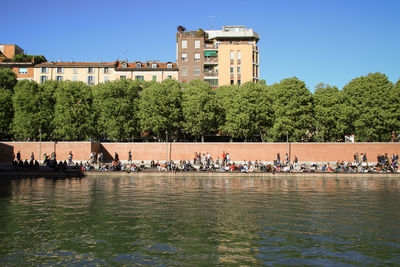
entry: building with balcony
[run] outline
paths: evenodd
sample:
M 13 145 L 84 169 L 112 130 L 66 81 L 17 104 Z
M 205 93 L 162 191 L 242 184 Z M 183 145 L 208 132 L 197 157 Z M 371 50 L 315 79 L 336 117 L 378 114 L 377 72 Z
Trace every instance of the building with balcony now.
M 9 68 L 16 74 L 18 80 L 27 79 L 33 80 L 34 76 L 34 69 L 35 57 L 31 56 L 24 55 L 24 50 L 18 46 L 14 44 L 0 44 L 0 67 Z
M 192 80 L 198 79 L 206 81 L 210 83 L 212 87 L 216 87 L 224 85 L 240 84 L 251 81 L 256 83 L 259 79 L 259 50 L 257 46 L 259 35 L 251 29 L 248 29 L 243 26 L 224 26 L 222 30 L 217 30 L 181 31 L 177 33 L 177 65 L 179 69 L 178 80 L 182 82 L 188 82 Z

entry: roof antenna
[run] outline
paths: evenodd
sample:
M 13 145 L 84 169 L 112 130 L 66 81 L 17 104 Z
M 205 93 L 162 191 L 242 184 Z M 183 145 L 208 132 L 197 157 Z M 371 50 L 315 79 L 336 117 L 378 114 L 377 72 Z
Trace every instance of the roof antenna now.
M 215 28 L 215 20 L 216 16 L 212 15 L 214 16 L 209 16 L 207 17 L 211 18 L 211 29 L 214 30 Z
M 128 56 L 127 58 L 128 53 L 128 49 L 126 49 L 125 54 L 126 62 L 128 62 Z

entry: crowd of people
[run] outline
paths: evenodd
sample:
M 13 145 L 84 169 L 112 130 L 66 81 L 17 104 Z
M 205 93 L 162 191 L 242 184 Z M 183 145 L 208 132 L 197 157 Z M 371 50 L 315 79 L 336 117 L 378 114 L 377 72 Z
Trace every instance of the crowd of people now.
M 84 163 L 73 162 L 73 155 L 71 150 L 68 155 L 68 161 L 56 161 L 56 155 L 53 151 L 49 157 L 45 152 L 43 156 L 43 165 L 59 170 L 64 170 L 68 167 L 88 171 L 94 170 L 103 171 L 113 171 L 136 172 L 146 170 L 174 172 L 191 172 L 195 171 L 204 172 L 241 172 L 245 173 L 258 172 L 268 172 L 272 173 L 281 172 L 334 172 L 357 173 L 391 173 L 400 172 L 398 154 L 393 154 L 389 157 L 388 153 L 378 154 L 376 162 L 368 161 L 367 153 L 354 153 L 354 161 L 342 161 L 338 160 L 335 164 L 327 162 L 325 163 L 300 163 L 296 155 L 294 161 L 290 161 L 289 155 L 286 153 L 282 160 L 279 152 L 273 161 L 263 161 L 261 160 L 249 161 L 244 160 L 235 162 L 231 159 L 229 152 L 222 151 L 221 157 L 212 158 L 209 152 L 204 153 L 198 152 L 194 152 L 192 161 L 188 160 L 173 161 L 171 160 L 161 162 L 158 160 L 151 160 L 150 165 L 147 167 L 143 160 L 138 164 L 133 163 L 132 151 L 128 151 L 128 160 L 122 163 L 116 151 L 110 164 L 105 162 L 103 153 L 91 152 L 89 159 Z M 34 153 L 31 154 L 30 161 L 21 159 L 21 154 L 19 150 L 12 164 L 15 168 L 32 169 L 36 169 L 40 166 L 39 162 L 35 160 Z

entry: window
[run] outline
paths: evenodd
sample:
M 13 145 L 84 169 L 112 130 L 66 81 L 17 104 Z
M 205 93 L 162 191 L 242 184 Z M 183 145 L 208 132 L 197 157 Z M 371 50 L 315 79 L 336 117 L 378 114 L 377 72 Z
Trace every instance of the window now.
M 46 67 L 42 67 L 41 69 L 41 73 L 48 73 L 48 68 Z
M 40 79 L 40 83 L 43 84 L 46 80 L 47 82 L 47 76 L 41 76 Z
M 241 80 L 238 80 L 237 83 L 239 85 L 241 85 Z
M 241 74 L 241 66 L 237 66 L 237 73 L 240 74 Z
M 187 40 L 182 40 L 182 48 L 185 49 L 187 48 Z
M 121 74 L 120 79 L 126 79 L 126 75 L 122 75 Z
M 173 76 L 169 75 L 168 74 L 167 79 L 172 79 L 172 77 Z
M 234 59 L 234 52 L 232 51 L 230 51 L 230 58 L 232 62 Z
M 195 48 L 198 49 L 200 48 L 200 40 L 195 40 Z
M 72 81 L 78 81 L 78 76 L 73 76 L 72 79 Z
M 73 68 L 73 74 L 78 74 L 78 69 L 77 68 Z
M 87 72 L 90 73 L 94 73 L 94 68 L 92 67 L 88 67 Z M 88 76 L 91 77 L 93 76 Z
M 87 76 L 87 84 L 90 85 L 94 85 L 95 80 L 94 77 L 95 76 Z
M 104 72 L 105 74 L 109 74 L 110 72 L 109 67 L 104 67 Z
M 144 76 L 135 76 L 135 80 L 144 81 Z
M 241 63 L 241 51 L 238 51 L 237 54 L 237 59 L 238 63 Z
M 205 79 L 204 81 L 208 82 L 209 83 L 211 87 L 218 87 L 218 79 Z
M 63 81 L 63 77 L 61 76 L 56 76 L 56 81 L 59 82 Z
M 152 81 L 157 81 L 157 76 L 155 75 L 152 76 Z
M 167 68 L 172 68 L 172 64 L 170 63 L 168 63 L 167 66 Z
M 108 76 L 104 76 L 104 82 L 105 82 L 109 81 L 109 77 Z
M 27 68 L 19 68 L 19 74 L 26 74 L 28 72 Z
M 187 76 L 187 67 L 185 66 L 183 66 L 179 69 L 181 69 L 181 72 L 182 76 Z
M 62 74 L 64 72 L 62 67 L 57 67 L 57 72 L 58 74 Z
M 196 62 L 200 61 L 200 53 L 195 53 L 194 56 L 194 61 Z
M 230 66 L 230 73 L 233 74 L 234 72 L 234 66 Z
M 200 67 L 194 67 L 194 76 L 200 76 Z
M 153 63 L 152 66 L 153 69 L 156 69 L 157 68 L 157 64 L 155 63 Z
M 187 60 L 187 54 L 186 53 L 182 53 L 181 56 L 181 61 L 186 62 Z
M 230 84 L 233 85 L 234 84 L 234 80 L 230 80 Z
M 136 63 L 136 68 L 141 68 L 141 63 Z

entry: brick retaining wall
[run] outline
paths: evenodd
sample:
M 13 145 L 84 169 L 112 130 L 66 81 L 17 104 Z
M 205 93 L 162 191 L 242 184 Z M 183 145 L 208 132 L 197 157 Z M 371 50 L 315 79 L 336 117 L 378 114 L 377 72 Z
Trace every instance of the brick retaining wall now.
M 290 147 L 287 143 L 102 143 L 80 142 L 41 142 L 0 142 L 0 162 L 9 162 L 12 158 L 12 154 L 21 151 L 22 159 L 29 159 L 32 151 L 37 159 L 41 149 L 41 156 L 46 152 L 49 156 L 55 148 L 58 160 L 66 160 L 68 156 L 69 151 L 72 151 L 74 161 L 85 161 L 89 158 L 91 150 L 98 153 L 103 152 L 106 160 L 110 160 L 117 151 L 121 160 L 128 160 L 128 151 L 131 150 L 134 160 L 158 160 L 163 161 L 167 158 L 174 160 L 186 159 L 193 160 L 193 152 L 210 153 L 213 158 L 221 157 L 223 151 L 229 152 L 232 160 L 236 161 L 251 160 L 255 160 L 272 161 L 279 152 L 282 160 Z M 369 161 L 375 161 L 378 154 L 387 153 L 390 155 L 394 153 L 400 154 L 400 143 L 291 143 L 290 145 L 292 160 L 297 156 L 300 161 L 335 161 L 339 160 L 352 161 L 354 153 L 367 153 Z

